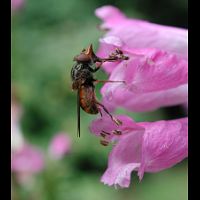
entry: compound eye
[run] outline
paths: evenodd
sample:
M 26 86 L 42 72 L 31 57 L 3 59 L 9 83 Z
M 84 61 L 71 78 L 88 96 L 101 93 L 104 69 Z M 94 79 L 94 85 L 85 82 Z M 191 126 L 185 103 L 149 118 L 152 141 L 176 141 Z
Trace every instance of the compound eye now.
M 89 56 L 84 54 L 81 54 L 79 55 L 75 57 L 74 56 L 74 61 L 81 62 L 89 62 L 91 60 Z

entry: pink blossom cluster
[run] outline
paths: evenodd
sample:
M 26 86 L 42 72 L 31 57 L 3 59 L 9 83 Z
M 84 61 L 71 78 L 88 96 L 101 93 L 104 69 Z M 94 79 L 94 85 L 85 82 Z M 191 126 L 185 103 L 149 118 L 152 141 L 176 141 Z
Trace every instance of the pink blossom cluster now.
M 41 172 L 45 167 L 45 152 L 40 149 L 34 145 L 33 145 L 26 141 L 21 130 L 20 123 L 22 112 L 22 107 L 13 97 L 11 107 L 11 169 L 16 175 L 16 177 L 19 183 L 24 184 L 30 183 L 34 174 Z M 51 140 L 49 146 L 48 152 L 47 152 L 52 160 L 56 160 L 61 159 L 67 154 L 68 154 L 71 149 L 71 140 L 69 136 L 64 132 L 58 132 Z
M 109 110 L 113 111 L 117 108 L 121 107 L 129 111 L 138 112 L 149 111 L 157 109 L 161 107 L 183 104 L 187 105 L 187 101 L 188 93 L 187 89 L 188 85 L 188 58 L 187 53 L 188 49 L 187 38 L 187 30 L 173 27 L 160 25 L 141 20 L 128 18 L 118 9 L 112 6 L 103 6 L 95 10 L 96 15 L 103 21 L 100 28 L 107 31 L 104 37 L 100 38 L 100 46 L 97 55 L 101 57 L 105 57 L 112 51 L 118 47 L 123 53 L 129 57 L 129 60 L 110 63 L 104 63 L 103 68 L 109 75 L 109 80 L 115 81 L 125 81 L 125 83 L 107 83 L 102 87 L 101 92 L 104 104 Z M 109 185 L 118 185 L 122 187 L 128 187 L 130 183 L 131 171 L 138 171 L 139 178 L 142 179 L 144 172 L 157 172 L 171 167 L 186 158 L 188 154 L 188 122 L 187 118 L 183 118 L 174 120 L 164 120 L 152 122 L 135 122 L 129 117 L 124 115 L 116 116 L 123 122 L 122 126 L 115 126 L 107 115 L 103 115 L 103 117 L 93 121 L 90 127 L 91 132 L 99 136 L 103 136 L 108 142 L 116 142 L 109 156 L 108 167 L 101 179 L 102 182 Z
M 61 159 L 70 152 L 71 148 L 71 138 L 64 132 L 60 132 L 56 134 L 52 139 L 49 146 L 49 151 L 48 149 L 50 157 L 55 160 Z
M 21 106 L 16 99 L 17 98 L 12 98 L 11 109 L 11 169 L 16 175 L 18 181 L 22 184 L 30 182 L 32 178 L 32 174 L 34 174 L 40 172 L 44 167 L 44 156 L 42 151 L 33 145 L 29 144 L 25 139 L 21 130 L 20 123 L 20 121 L 22 113 L 22 108 Z

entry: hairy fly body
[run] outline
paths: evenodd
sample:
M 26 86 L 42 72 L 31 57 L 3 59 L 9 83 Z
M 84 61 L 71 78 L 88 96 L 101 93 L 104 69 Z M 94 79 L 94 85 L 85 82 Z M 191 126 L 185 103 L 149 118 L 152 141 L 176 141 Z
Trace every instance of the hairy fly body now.
M 83 49 L 83 51 L 78 55 L 74 57 L 74 61 L 76 61 L 71 71 L 72 87 L 73 90 L 77 90 L 77 108 L 78 124 L 77 129 L 78 127 L 77 134 L 79 138 L 80 136 L 80 107 L 87 113 L 92 114 L 96 114 L 100 113 L 102 116 L 101 111 L 102 108 L 111 118 L 117 125 L 120 125 L 121 123 L 118 119 L 114 118 L 110 113 L 105 107 L 105 106 L 98 102 L 96 98 L 95 91 L 95 87 L 94 83 L 97 82 L 124 82 L 122 81 L 99 81 L 94 78 L 93 74 L 100 69 L 101 66 L 103 62 L 112 62 L 120 60 L 126 60 L 129 58 L 126 56 L 124 56 L 122 51 L 118 49 L 114 52 L 107 58 L 100 58 L 95 55 L 93 51 L 92 45 L 90 45 L 87 49 Z

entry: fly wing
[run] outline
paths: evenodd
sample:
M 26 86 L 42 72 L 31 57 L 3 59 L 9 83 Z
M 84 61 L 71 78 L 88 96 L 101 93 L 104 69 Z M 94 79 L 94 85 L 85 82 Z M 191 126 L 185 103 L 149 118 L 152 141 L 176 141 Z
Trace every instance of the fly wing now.
M 78 89 L 77 92 L 77 137 L 80 137 L 80 89 Z

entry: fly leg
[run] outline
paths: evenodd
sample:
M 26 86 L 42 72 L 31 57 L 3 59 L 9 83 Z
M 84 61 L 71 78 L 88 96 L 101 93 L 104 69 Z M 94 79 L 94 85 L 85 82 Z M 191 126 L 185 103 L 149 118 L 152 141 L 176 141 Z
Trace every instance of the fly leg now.
M 117 61 L 128 60 L 129 58 L 129 57 L 124 55 L 122 51 L 118 48 L 116 48 L 114 52 L 110 52 L 112 53 L 108 56 L 110 57 L 104 58 L 100 58 L 96 56 L 95 60 L 93 61 L 98 62 L 103 62 L 101 63 L 106 62 L 113 62 Z
M 100 140 L 100 144 L 104 146 L 108 146 L 109 144 L 109 139 L 106 137 L 108 137 L 112 134 L 108 132 L 102 130 L 100 134 L 100 136 L 103 138 Z M 100 106 L 101 106 L 106 113 L 111 117 L 112 121 L 114 121 L 118 126 L 122 124 L 122 122 L 118 119 L 114 118 L 105 107 L 105 106 L 101 104 L 98 102 L 95 103 Z M 113 134 L 117 135 L 121 135 L 121 131 L 115 130 L 114 129 Z M 98 108 L 99 112 L 102 118 L 103 115 L 100 108 Z
M 103 63 L 104 62 L 106 61 L 102 61 L 99 57 L 98 59 L 100 60 L 97 61 L 98 63 L 97 62 L 94 69 L 91 68 L 92 72 L 94 73 L 100 69 Z
M 115 52 L 111 53 L 108 58 L 100 58 L 96 56 L 95 57 L 93 61 L 96 63 L 96 67 L 93 69 L 91 70 L 94 72 L 98 71 L 104 62 L 113 62 L 117 61 L 128 60 L 129 58 L 129 57 L 124 55 L 122 51 L 118 49 L 116 49 Z
M 95 61 L 96 65 L 94 69 L 92 69 L 92 71 L 93 73 L 99 70 L 104 62 L 114 62 L 118 60 L 119 59 L 115 58 L 110 57 L 108 58 L 99 58 Z
M 124 83 L 125 85 L 125 81 L 119 81 L 105 80 L 95 80 L 94 83 Z
M 101 116 L 102 119 L 103 115 L 100 108 L 98 106 L 98 110 Z
M 122 122 L 118 119 L 117 119 L 113 116 L 111 114 L 104 105 L 96 101 L 95 103 L 101 107 L 102 107 L 105 112 L 110 116 L 113 122 L 115 122 L 115 124 L 119 125 L 117 126 L 122 125 Z M 101 116 L 102 116 L 101 110 L 100 112 Z

